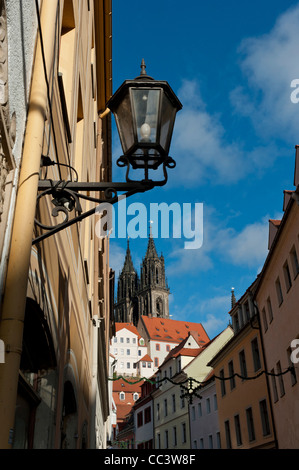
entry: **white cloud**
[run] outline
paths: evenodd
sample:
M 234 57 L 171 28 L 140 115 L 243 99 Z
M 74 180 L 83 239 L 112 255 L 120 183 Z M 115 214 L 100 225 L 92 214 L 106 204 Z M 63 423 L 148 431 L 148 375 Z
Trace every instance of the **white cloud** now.
M 266 258 L 268 243 L 268 220 L 263 220 L 263 221 L 250 224 L 244 227 L 242 231 L 238 233 L 227 233 L 227 238 L 224 238 L 223 247 L 226 251 L 226 255 L 232 264 L 241 265 L 245 265 L 251 267 L 258 266 Z
M 219 115 L 211 115 L 206 111 L 206 107 L 201 97 L 199 85 L 196 80 L 189 81 L 185 80 L 178 94 L 184 105 L 183 109 L 177 116 L 172 146 L 177 164 L 177 168 L 171 178 L 172 183 L 190 187 L 207 182 L 218 185 L 222 184 L 226 185 L 236 183 L 243 179 L 250 173 L 255 173 L 272 164 L 277 155 L 277 150 L 274 144 L 269 142 L 264 146 L 257 146 L 249 150 L 245 150 L 240 142 L 230 142 L 226 134 L 225 128 L 220 119 Z
M 299 4 L 280 16 L 273 28 L 269 33 L 257 38 L 248 38 L 243 41 L 239 50 L 241 57 L 241 68 L 247 84 L 243 86 L 236 87 L 231 94 L 231 101 L 236 112 L 241 115 L 250 117 L 257 133 L 265 138 L 274 137 L 287 138 L 296 143 L 299 124 L 299 104 L 292 103 L 290 97 L 293 90 L 290 86 L 293 79 L 299 78 L 298 48 L 299 40 Z
M 207 271 L 214 267 L 214 259 L 226 262 L 230 264 L 252 268 L 259 268 L 265 260 L 268 250 L 268 221 L 269 217 L 265 217 L 261 220 L 245 226 L 239 231 L 232 227 L 226 226 L 225 221 L 219 220 L 214 210 L 205 206 L 203 226 L 204 227 L 203 244 L 201 248 L 194 250 L 186 250 L 182 248 L 177 248 L 180 242 L 178 242 L 169 257 L 168 273 L 171 275 L 178 273 L 190 272 L 190 273 Z

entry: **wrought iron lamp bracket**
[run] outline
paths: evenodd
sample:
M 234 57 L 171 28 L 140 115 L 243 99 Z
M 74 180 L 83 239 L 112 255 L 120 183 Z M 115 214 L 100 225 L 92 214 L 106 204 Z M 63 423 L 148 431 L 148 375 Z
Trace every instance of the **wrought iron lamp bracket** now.
M 47 225 L 35 218 L 35 225 L 47 232 L 40 235 L 33 240 L 33 245 L 70 226 L 97 212 L 97 206 L 87 212 L 83 212 L 80 199 L 88 200 L 98 204 L 105 203 L 116 204 L 119 200 L 121 193 L 123 197 L 128 197 L 137 193 L 143 193 L 156 187 L 165 185 L 167 181 L 167 168 L 175 168 L 175 162 L 171 157 L 167 157 L 157 162 L 153 162 L 158 166 L 163 165 L 163 169 L 164 179 L 160 181 L 155 181 L 148 178 L 148 168 L 154 168 L 152 157 L 150 161 L 145 160 L 144 166 L 143 166 L 145 177 L 142 181 L 134 181 L 129 178 L 129 167 L 138 168 L 137 163 L 131 161 L 128 157 L 123 156 L 118 159 L 117 165 L 122 167 L 127 165 L 126 182 L 119 182 L 115 183 L 111 182 L 84 182 L 62 181 L 54 181 L 50 179 L 39 180 L 38 189 L 39 193 L 37 197 L 37 214 L 41 199 L 48 195 L 52 196 L 52 205 L 53 203 L 52 215 L 55 219 L 61 212 L 64 216 L 64 221 L 53 226 Z M 86 194 L 82 194 L 79 192 L 100 192 L 99 197 L 93 197 Z M 69 214 L 75 210 L 76 217 L 69 218 Z

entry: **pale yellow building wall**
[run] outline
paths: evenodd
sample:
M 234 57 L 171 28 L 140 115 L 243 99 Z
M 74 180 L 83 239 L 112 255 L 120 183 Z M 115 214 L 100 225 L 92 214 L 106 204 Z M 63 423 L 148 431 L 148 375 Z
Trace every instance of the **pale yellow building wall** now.
M 48 238 L 32 249 L 31 266 L 31 275 L 40 279 L 32 286 L 28 285 L 28 295 L 33 296 L 39 295 L 37 289 L 39 284 L 43 283 L 44 296 L 42 300 L 50 324 L 58 363 L 57 370 L 58 381 L 56 409 L 54 447 L 60 447 L 64 380 L 71 375 L 77 401 L 78 417 L 78 437 L 76 446 L 80 447 L 81 443 L 83 423 L 88 422 L 89 437 L 96 408 L 95 403 L 99 394 L 97 389 L 98 373 L 102 374 L 101 384 L 108 389 L 107 379 L 110 318 L 109 291 L 109 243 L 107 239 L 99 240 L 95 233 L 96 216 L 92 216 Z M 72 165 L 78 173 L 78 181 L 100 181 L 100 166 L 105 166 L 102 138 L 102 122 L 98 117 L 97 90 L 96 86 L 97 68 L 95 53 L 94 21 L 98 21 L 93 9 L 88 10 L 88 3 L 80 0 L 69 0 L 65 3 L 67 10 L 64 16 L 62 1 L 60 13 L 62 20 L 66 22 L 62 30 L 58 68 L 62 72 L 72 142 L 67 141 L 61 106 L 57 76 L 54 78 L 52 106 L 59 162 Z M 103 391 L 107 403 L 99 403 L 97 411 L 98 429 L 101 446 L 106 447 L 105 422 L 107 418 L 108 396 Z M 57 221 L 50 216 L 53 206 L 49 199 L 40 203 L 40 219 L 44 223 L 54 226 Z M 49 155 L 52 160 L 57 161 L 53 139 L 53 130 L 49 131 L 50 115 L 45 124 L 45 137 L 43 149 L 45 154 L 50 138 Z M 60 180 L 58 166 L 42 169 L 41 178 Z M 95 203 L 79 199 L 84 213 L 93 207 Z M 61 167 L 62 178 L 66 180 L 71 175 L 74 180 L 75 173 Z M 99 373 L 97 366 L 100 354 L 102 362 Z M 93 323 L 94 316 L 103 320 L 99 323 Z M 100 347 L 97 343 L 104 339 L 108 342 Z M 94 328 L 98 328 L 98 335 L 94 335 Z

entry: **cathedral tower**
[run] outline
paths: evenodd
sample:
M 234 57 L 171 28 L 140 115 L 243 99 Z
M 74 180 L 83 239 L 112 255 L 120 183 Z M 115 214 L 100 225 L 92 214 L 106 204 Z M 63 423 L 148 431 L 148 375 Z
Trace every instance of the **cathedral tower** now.
M 165 275 L 165 264 L 163 255 L 158 256 L 152 235 L 150 232 L 146 254 L 141 265 L 141 270 L 139 288 L 137 296 L 138 298 L 138 305 L 139 315 L 143 315 L 155 317 L 169 318 L 169 302 L 168 304 L 169 290 Z
M 115 322 L 129 322 L 137 325 L 140 316 L 145 315 L 151 317 L 169 318 L 169 290 L 165 274 L 165 264 L 163 255 L 158 256 L 153 237 L 150 231 L 146 253 L 141 265 L 140 280 L 133 265 L 128 241 L 124 265 L 118 280 L 117 299 L 115 306 Z
M 132 323 L 136 325 L 138 321 L 138 304 L 136 295 L 138 288 L 138 278 L 137 273 L 133 265 L 129 244 L 129 240 L 128 239 L 126 253 L 124 265 L 118 279 L 117 300 L 115 304 L 115 322 L 127 322 Z

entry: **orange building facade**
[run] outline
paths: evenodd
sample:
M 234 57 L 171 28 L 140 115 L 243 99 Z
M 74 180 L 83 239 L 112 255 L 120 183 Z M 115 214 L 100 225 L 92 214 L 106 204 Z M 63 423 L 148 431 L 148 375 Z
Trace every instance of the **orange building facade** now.
M 264 373 L 264 364 L 263 353 L 259 330 L 259 320 L 254 308 L 250 288 L 233 306 L 230 313 L 234 331 L 234 335 L 223 348 L 210 362 L 215 374 L 218 406 L 218 414 L 221 443 L 221 448 L 228 449 L 252 449 L 275 448 L 275 432 L 272 421 L 271 405 L 269 399 L 267 378 Z M 255 288 L 252 284 L 251 289 Z

